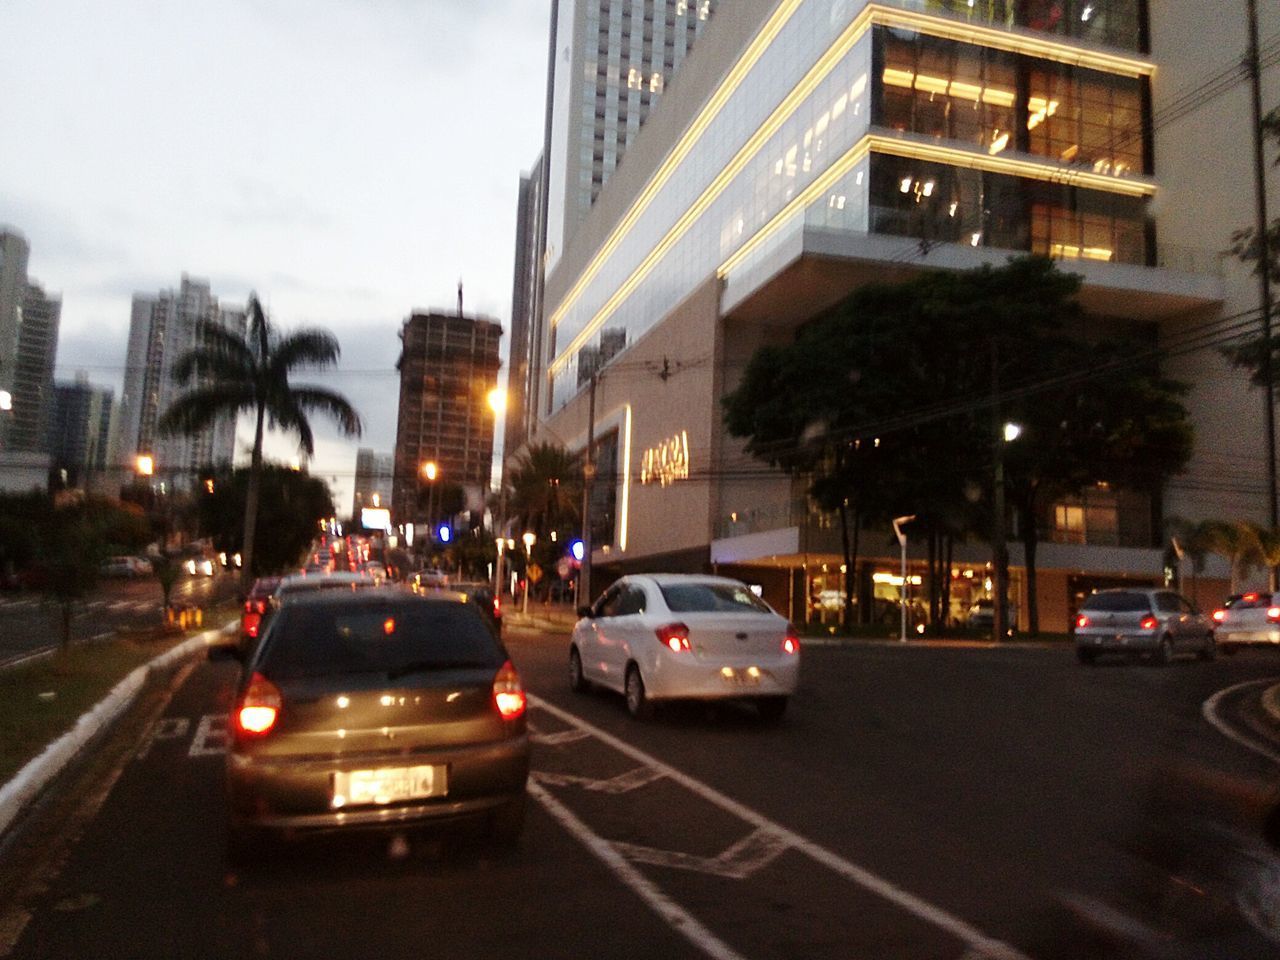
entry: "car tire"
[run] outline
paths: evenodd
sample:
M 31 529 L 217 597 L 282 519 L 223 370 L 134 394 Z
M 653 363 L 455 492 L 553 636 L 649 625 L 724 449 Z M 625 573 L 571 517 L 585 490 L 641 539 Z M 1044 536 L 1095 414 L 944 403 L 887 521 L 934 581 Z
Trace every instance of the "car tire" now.
M 647 720 L 653 716 L 653 703 L 648 697 L 643 679 L 637 665 L 631 664 L 627 669 L 624 690 L 625 700 L 627 709 L 632 718 L 639 720 Z
M 1174 658 L 1174 652 L 1172 640 L 1168 635 L 1161 638 L 1160 643 L 1155 656 L 1155 661 L 1158 665 L 1165 666 L 1170 665 Z
M 1076 655 L 1079 662 L 1084 665 L 1093 665 L 1096 663 L 1097 655 L 1096 651 L 1082 647 L 1078 647 L 1076 651 Z
M 781 720 L 785 713 L 788 703 L 788 696 L 772 696 L 759 698 L 755 701 L 756 707 L 761 719 L 767 722 L 777 722 Z
M 590 684 L 584 676 L 580 653 L 576 647 L 571 647 L 569 657 L 569 686 L 572 691 L 578 693 L 587 692 L 590 688 Z
M 517 843 L 523 831 L 526 815 L 526 798 L 522 796 L 517 799 L 506 802 L 489 815 L 489 837 L 495 843 L 502 846 L 510 846 Z
M 1204 644 L 1197 654 L 1198 658 L 1202 661 L 1211 661 L 1215 659 L 1217 650 L 1216 638 L 1213 633 L 1209 633 L 1206 637 Z

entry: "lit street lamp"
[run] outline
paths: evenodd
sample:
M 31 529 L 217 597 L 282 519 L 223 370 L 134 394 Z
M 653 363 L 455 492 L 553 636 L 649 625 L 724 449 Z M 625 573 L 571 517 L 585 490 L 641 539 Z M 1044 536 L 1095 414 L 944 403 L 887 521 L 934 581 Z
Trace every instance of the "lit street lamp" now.
M 146 477 L 151 477 L 154 473 L 154 458 L 148 454 L 140 454 L 136 457 L 135 468 L 139 476 Z
M 906 524 L 915 520 L 916 515 L 908 515 L 895 518 L 892 523 L 895 534 L 900 544 L 901 560 L 900 610 L 901 614 L 900 642 L 906 642 L 907 604 L 907 536 L 903 528 Z
M 435 482 L 439 474 L 438 465 L 433 461 L 426 461 L 421 466 L 420 471 L 421 475 L 428 483 L 427 516 L 427 523 L 428 529 L 434 529 L 435 524 L 434 509 Z

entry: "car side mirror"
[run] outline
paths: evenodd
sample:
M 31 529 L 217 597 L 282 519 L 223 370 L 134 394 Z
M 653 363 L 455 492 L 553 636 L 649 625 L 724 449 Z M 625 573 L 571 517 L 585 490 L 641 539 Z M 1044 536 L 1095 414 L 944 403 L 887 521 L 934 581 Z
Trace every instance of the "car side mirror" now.
M 592 608 L 589 606 L 579 606 L 576 611 L 578 616 L 584 618 L 594 618 L 594 614 Z
M 225 662 L 232 661 L 243 664 L 244 655 L 238 644 L 219 643 L 209 646 L 207 653 L 207 659 L 211 662 Z

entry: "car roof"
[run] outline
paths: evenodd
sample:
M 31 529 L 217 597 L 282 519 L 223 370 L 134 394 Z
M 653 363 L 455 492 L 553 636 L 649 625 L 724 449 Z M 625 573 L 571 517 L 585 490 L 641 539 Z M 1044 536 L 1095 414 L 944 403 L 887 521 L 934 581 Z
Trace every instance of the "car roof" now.
M 420 595 L 398 587 L 373 586 L 357 591 L 333 590 L 317 590 L 298 597 L 290 602 L 289 607 L 336 606 L 371 603 L 379 601 L 398 604 L 427 603 L 449 603 L 466 605 L 469 601 L 464 595 L 443 591 Z
M 631 580 L 645 579 L 659 586 L 669 585 L 703 583 L 739 586 L 746 586 L 743 582 L 736 579 L 707 574 L 646 573 L 628 575 L 620 579 Z

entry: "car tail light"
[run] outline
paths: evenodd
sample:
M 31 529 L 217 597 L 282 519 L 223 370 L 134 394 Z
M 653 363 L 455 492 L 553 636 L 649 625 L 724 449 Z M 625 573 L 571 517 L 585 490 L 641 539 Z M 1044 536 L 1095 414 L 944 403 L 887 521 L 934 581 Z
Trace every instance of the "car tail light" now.
M 1245 593 L 1241 599 L 1247 603 L 1256 603 L 1260 596 L 1256 593 Z
M 1088 616 L 1082 614 L 1077 616 L 1075 623 L 1077 629 L 1087 628 L 1092 624 Z
M 689 632 L 688 626 L 682 623 L 671 623 L 656 629 L 655 633 L 660 643 L 672 651 L 677 653 L 690 651 Z
M 495 619 L 501 619 L 502 613 L 501 602 L 499 596 L 495 595 L 493 599 L 493 615 Z
M 1218 623 L 1222 623 L 1225 619 L 1226 613 L 1226 609 L 1219 608 L 1213 612 L 1212 617 L 1213 620 Z
M 1280 606 L 1271 606 L 1267 612 L 1267 621 L 1280 623 Z
M 257 638 L 259 631 L 261 620 L 261 614 L 254 612 L 248 612 L 244 614 L 242 621 L 242 629 L 247 636 L 253 638 Z
M 782 649 L 785 654 L 792 655 L 798 654 L 800 647 L 798 633 L 795 626 L 789 623 L 787 627 L 782 645 Z
M 1141 620 L 1139 625 L 1142 630 L 1149 631 L 1157 629 L 1159 622 L 1154 616 L 1148 615 Z
M 254 672 L 235 713 L 237 733 L 244 736 L 262 736 L 268 733 L 276 726 L 282 707 L 282 697 L 278 687 L 260 673 Z
M 520 678 L 511 661 L 507 660 L 497 674 L 493 683 L 494 703 L 503 720 L 513 720 L 524 714 L 526 707 L 526 696 Z

